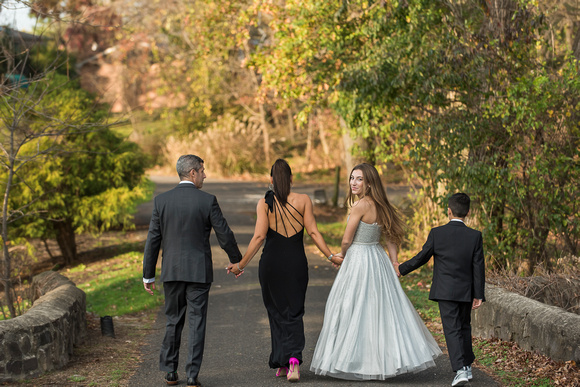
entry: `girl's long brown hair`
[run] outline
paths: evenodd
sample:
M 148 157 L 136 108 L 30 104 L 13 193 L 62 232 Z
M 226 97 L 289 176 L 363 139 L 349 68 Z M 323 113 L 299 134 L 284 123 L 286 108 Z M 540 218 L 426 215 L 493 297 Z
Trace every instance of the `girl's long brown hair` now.
M 390 241 L 400 246 L 404 237 L 404 223 L 399 212 L 389 201 L 386 192 L 375 167 L 365 162 L 354 167 L 350 173 L 349 178 L 355 170 L 361 170 L 363 174 L 363 178 L 365 189 L 364 197 L 368 197 L 375 203 L 377 212 L 377 223 L 383 227 L 382 234 Z M 357 199 L 353 193 L 349 183 L 349 190 L 345 202 L 349 208 Z

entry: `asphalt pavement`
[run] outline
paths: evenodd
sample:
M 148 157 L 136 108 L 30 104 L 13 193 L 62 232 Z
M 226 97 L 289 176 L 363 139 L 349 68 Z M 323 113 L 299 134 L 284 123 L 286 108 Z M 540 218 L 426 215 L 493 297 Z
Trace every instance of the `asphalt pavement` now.
M 210 291 L 205 352 L 199 378 L 204 387 L 255 386 L 286 386 L 290 383 L 284 378 L 275 378 L 275 371 L 267 367 L 270 348 L 270 333 L 266 311 L 262 302 L 258 276 L 259 252 L 239 279 L 226 274 L 227 256 L 219 247 L 216 238 L 212 237 L 214 269 L 214 282 Z M 384 381 L 355 382 L 314 375 L 309 369 L 314 348 L 322 325 L 326 300 L 337 271 L 330 266 L 320 253 L 308 254 L 310 279 L 306 299 L 304 322 L 306 340 L 299 384 L 319 387 L 334 386 L 450 386 L 454 376 L 446 354 L 436 359 L 436 367 L 414 374 L 401 375 Z M 202 189 L 216 195 L 226 218 L 234 232 L 243 254 L 253 234 L 256 204 L 267 188 L 267 183 L 220 181 L 213 181 L 208 179 Z M 159 370 L 159 351 L 165 328 L 165 316 L 161 307 L 146 343 L 142 348 L 141 363 L 129 382 L 129 386 L 165 386 L 164 373 Z M 187 325 L 183 331 L 178 373 L 180 386 L 186 386 L 185 362 L 187 355 Z M 500 386 L 495 381 L 481 370 L 474 368 L 471 386 Z M 153 178 L 157 185 L 156 194 L 172 188 L 178 182 L 177 178 Z M 148 223 L 152 207 L 150 203 L 141 206 L 135 222 Z M 321 188 L 314 185 L 294 185 L 294 191 L 308 194 L 314 197 L 314 190 Z

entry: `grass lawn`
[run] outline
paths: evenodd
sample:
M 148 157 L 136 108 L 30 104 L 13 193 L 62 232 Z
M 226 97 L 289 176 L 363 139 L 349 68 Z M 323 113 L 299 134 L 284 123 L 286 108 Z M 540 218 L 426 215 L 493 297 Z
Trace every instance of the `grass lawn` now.
M 142 275 L 142 265 L 143 253 L 135 251 L 120 255 L 110 260 L 96 262 L 88 266 L 81 264 L 62 273 L 73 281 L 82 290 L 86 292 L 87 306 L 87 311 L 100 316 L 119 316 L 154 309 L 163 303 L 162 292 L 157 291 L 153 297 L 143 290 Z

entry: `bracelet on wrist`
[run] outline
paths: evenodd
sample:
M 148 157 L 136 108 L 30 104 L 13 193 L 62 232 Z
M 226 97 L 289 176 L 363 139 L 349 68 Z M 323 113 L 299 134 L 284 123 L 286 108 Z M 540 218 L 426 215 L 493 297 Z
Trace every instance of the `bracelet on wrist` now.
M 331 261 L 333 256 L 335 255 L 331 253 L 330 256 L 327 257 L 327 260 L 330 261 Z
M 237 265 L 237 268 L 240 273 L 244 271 L 242 268 L 241 269 L 239 263 L 235 264 Z

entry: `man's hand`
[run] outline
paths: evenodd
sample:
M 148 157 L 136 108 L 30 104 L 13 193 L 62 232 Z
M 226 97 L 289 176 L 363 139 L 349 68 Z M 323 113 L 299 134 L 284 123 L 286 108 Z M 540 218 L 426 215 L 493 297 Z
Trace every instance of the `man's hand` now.
M 473 299 L 472 305 L 472 309 L 474 310 L 478 308 L 482 305 L 482 300 L 480 299 Z
M 227 274 L 231 274 L 230 273 L 234 274 L 237 279 L 243 272 L 243 270 L 238 270 L 238 264 L 231 263 L 226 267 L 227 273 Z
M 154 295 L 153 289 L 154 291 L 155 289 L 155 282 L 150 282 L 152 283 L 144 283 L 144 288 L 149 294 Z

